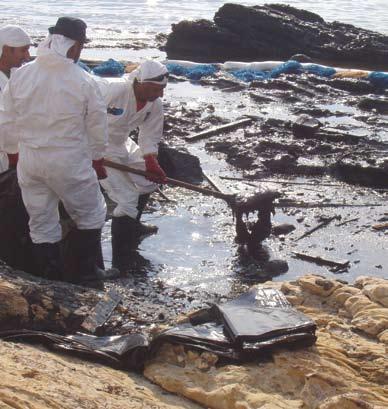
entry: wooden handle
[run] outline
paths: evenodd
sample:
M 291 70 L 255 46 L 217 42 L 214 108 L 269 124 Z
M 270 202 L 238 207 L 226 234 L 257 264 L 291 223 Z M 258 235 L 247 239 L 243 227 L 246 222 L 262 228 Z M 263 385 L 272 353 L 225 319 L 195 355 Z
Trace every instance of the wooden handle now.
M 230 201 L 234 199 L 234 195 L 228 194 L 200 187 L 196 185 L 170 178 L 166 177 L 166 183 L 174 186 L 178 186 L 189 190 L 194 191 L 221 199 L 225 200 L 229 203 Z M 128 172 L 146 177 L 152 177 L 156 175 L 139 169 L 134 168 L 104 159 L 104 165 L 108 167 L 123 171 Z

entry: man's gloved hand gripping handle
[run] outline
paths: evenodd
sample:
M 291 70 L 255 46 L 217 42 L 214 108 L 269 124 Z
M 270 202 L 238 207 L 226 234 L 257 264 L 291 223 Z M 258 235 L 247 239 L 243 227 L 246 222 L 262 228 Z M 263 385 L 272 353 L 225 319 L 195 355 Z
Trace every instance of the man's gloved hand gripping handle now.
M 160 184 L 166 183 L 166 174 L 162 168 L 161 168 L 155 155 L 150 154 L 145 156 L 144 157 L 146 169 L 146 171 L 153 174 L 152 176 L 147 177 L 147 179 L 156 183 L 162 183 Z

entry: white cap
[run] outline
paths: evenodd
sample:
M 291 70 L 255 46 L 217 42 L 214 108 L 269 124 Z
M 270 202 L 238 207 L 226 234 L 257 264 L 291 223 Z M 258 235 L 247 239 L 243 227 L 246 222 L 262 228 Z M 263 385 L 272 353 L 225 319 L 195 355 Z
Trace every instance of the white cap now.
M 166 66 L 157 61 L 151 60 L 145 60 L 140 66 L 137 73 L 136 77 L 139 82 L 150 82 L 162 85 L 164 85 L 167 83 L 168 71 Z M 163 77 L 159 80 L 154 80 L 158 77 Z
M 29 36 L 23 29 L 18 26 L 14 25 L 7 25 L 0 28 L 0 56 L 1 56 L 4 45 L 11 47 L 21 47 L 31 45 L 31 40 Z

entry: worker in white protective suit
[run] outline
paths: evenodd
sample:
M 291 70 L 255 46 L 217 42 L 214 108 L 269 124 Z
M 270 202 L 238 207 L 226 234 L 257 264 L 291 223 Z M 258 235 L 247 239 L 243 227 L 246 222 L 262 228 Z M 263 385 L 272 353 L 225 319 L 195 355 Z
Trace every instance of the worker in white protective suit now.
M 68 17 L 60 17 L 55 26 L 49 29 L 49 36 L 39 45 L 35 61 L 23 66 L 12 75 L 4 91 L 4 110 L 8 117 L 13 116 L 13 122 L 0 125 L 5 132 L 5 149 L 7 153 L 19 152 L 17 171 L 23 199 L 30 218 L 29 224 L 36 260 L 41 272 L 46 278 L 58 279 L 61 269 L 59 244 L 62 235 L 58 211 L 59 199 L 77 227 L 77 231 L 71 242 L 71 251 L 77 260 L 76 273 L 71 281 L 86 285 L 108 278 L 106 272 L 97 268 L 96 261 L 100 245 L 101 232 L 106 216 L 106 206 L 97 178 L 106 177 L 103 161 L 108 136 L 106 108 L 97 85 L 91 76 L 75 63 L 79 58 L 84 43 L 88 41 L 86 37 L 86 25 L 82 20 Z
M 20 27 L 13 25 L 7 25 L 0 28 L 0 111 L 2 108 L 2 94 L 11 74 L 11 70 L 19 67 L 30 59 L 29 49 L 31 44 L 31 40 L 28 34 Z M 6 171 L 10 167 L 15 167 L 17 162 L 17 154 L 7 154 L 3 152 L 0 143 L 0 173 Z
M 130 263 L 132 251 L 137 248 L 141 238 L 157 231 L 156 226 L 149 226 L 140 222 L 140 217 L 148 199 L 150 193 L 156 189 L 159 183 L 165 183 L 166 175 L 157 160 L 159 142 L 162 138 L 164 117 L 161 97 L 167 84 L 168 72 L 164 65 L 156 61 L 149 60 L 144 62 L 135 70 L 123 78 L 117 79 L 102 79 L 98 81 L 107 106 L 120 108 L 124 110 L 122 115 L 112 115 L 108 116 L 109 134 L 109 142 L 105 157 L 112 161 L 150 172 L 155 175 L 148 180 L 144 177 L 124 172 L 111 168 L 107 168 L 108 177 L 100 182 L 111 200 L 116 203 L 113 215 L 111 228 L 112 236 L 112 266 L 122 271 L 126 271 Z M 138 144 L 129 137 L 129 133 L 138 127 Z

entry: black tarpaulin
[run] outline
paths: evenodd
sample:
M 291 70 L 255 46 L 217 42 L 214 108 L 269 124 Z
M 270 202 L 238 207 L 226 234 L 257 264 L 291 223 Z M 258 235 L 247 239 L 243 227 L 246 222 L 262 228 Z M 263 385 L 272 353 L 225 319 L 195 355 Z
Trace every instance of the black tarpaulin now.
M 218 324 L 214 322 L 202 323 L 204 324 L 194 325 L 188 323 L 182 324 L 162 332 L 151 342 L 151 349 L 152 353 L 156 353 L 160 346 L 162 344 L 167 342 L 175 344 L 179 344 L 197 349 L 203 351 L 211 352 L 225 358 L 226 358 L 236 361 L 242 360 L 239 351 L 235 349 L 229 338 L 224 333 L 222 324 Z
M 235 299 L 221 305 L 217 305 L 214 307 L 218 313 L 219 318 L 224 325 L 225 332 L 236 345 L 242 346 L 243 342 L 257 343 L 267 341 L 267 344 L 274 342 L 279 345 L 283 342 L 287 344 L 287 336 L 298 334 L 305 334 L 309 337 L 314 336 L 316 328 L 315 323 L 308 317 L 291 306 L 284 295 L 279 290 L 268 288 L 252 288 L 246 293 Z M 294 337 L 291 339 L 299 339 L 302 337 Z
M 0 331 L 0 338 L 7 341 L 25 341 L 43 344 L 50 348 L 58 351 L 67 352 L 78 357 L 103 363 L 118 368 L 133 370 L 141 370 L 148 355 L 149 347 L 147 338 L 141 334 L 132 334 L 97 337 L 92 335 L 81 333 L 65 336 L 42 331 L 24 330 L 8 330 L 6 331 Z

